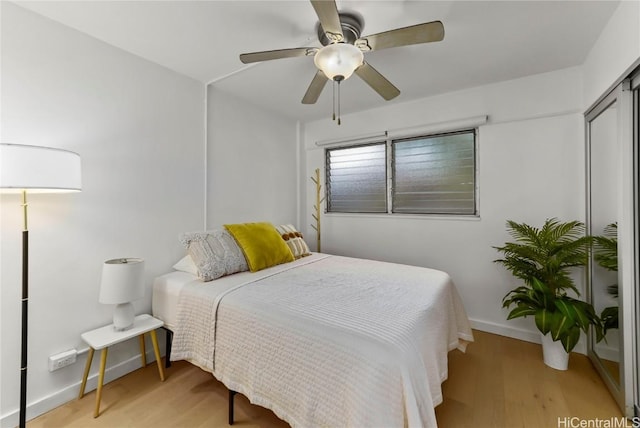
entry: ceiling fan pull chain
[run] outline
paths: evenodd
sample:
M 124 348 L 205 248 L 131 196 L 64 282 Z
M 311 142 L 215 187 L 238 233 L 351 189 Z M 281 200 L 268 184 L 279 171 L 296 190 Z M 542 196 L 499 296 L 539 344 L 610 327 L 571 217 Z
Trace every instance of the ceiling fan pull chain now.
M 337 106 L 338 114 L 337 112 L 338 120 L 338 125 L 341 125 L 341 121 L 340 104 L 340 85 L 341 81 L 339 79 L 337 82 Z
M 333 97 L 332 106 L 333 112 L 332 116 L 332 120 L 336 121 L 336 86 L 335 81 L 336 80 L 332 81 L 332 93 Z

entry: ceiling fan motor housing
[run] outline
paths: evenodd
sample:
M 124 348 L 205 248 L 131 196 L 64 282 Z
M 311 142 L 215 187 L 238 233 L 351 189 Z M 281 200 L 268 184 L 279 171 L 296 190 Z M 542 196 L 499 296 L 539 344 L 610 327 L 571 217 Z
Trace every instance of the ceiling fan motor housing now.
M 359 39 L 364 26 L 363 20 L 359 15 L 352 13 L 344 13 L 339 13 L 340 22 L 343 34 L 343 42 L 353 45 L 357 39 Z M 318 39 L 324 47 L 332 42 L 327 36 L 320 23 L 318 21 L 317 29 Z

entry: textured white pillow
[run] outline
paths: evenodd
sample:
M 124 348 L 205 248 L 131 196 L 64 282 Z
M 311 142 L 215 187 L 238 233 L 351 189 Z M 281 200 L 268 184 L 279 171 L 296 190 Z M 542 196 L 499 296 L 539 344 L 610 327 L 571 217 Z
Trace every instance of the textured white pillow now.
M 180 239 L 197 268 L 197 275 L 204 281 L 210 281 L 226 275 L 249 270 L 245 257 L 237 243 L 226 229 L 203 232 L 199 232 L 185 233 L 181 235 Z
M 300 232 L 296 230 L 294 226 L 290 224 L 285 225 L 280 225 L 275 227 L 285 241 L 296 259 L 306 256 L 310 255 L 310 251 L 308 246 L 304 240 L 303 236 Z
M 179 271 L 190 273 L 194 275 L 198 275 L 198 270 L 191 256 L 187 254 L 186 256 L 185 256 L 175 264 L 173 265 L 173 269 Z

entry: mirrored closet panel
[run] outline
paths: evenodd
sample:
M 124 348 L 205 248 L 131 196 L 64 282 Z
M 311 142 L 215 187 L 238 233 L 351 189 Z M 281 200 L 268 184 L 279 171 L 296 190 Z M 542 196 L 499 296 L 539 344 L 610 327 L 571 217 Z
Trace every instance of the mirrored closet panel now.
M 610 381 L 618 387 L 621 377 L 620 371 L 621 351 L 621 329 L 619 323 L 619 302 L 617 256 L 617 245 L 618 203 L 617 178 L 618 166 L 617 121 L 617 98 L 613 95 L 603 103 L 598 111 L 588 120 L 589 140 L 589 178 L 590 214 L 588 219 L 589 233 L 596 237 L 590 267 L 590 300 L 598 314 L 604 314 L 607 320 L 605 340 L 593 344 L 593 351 Z
M 634 417 L 636 398 L 640 396 L 639 379 L 635 379 L 638 360 L 637 332 L 640 324 L 637 316 L 640 305 L 637 289 L 638 222 L 637 218 L 638 164 L 637 139 L 638 89 L 633 89 L 635 80 L 628 78 L 623 81 L 586 113 L 587 214 L 586 218 L 587 232 L 594 237 L 594 245 L 587 272 L 587 297 L 604 323 L 606 333 L 603 341 L 597 341 L 593 330 L 589 336 L 587 353 L 627 417 Z

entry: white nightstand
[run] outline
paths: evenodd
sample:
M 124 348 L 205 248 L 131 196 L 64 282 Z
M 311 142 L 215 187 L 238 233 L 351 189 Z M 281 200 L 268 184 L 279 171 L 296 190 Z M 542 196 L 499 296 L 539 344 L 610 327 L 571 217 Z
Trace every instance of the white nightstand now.
M 133 338 L 139 336 L 142 362 L 143 367 L 146 366 L 146 357 L 144 337 L 144 333 L 150 333 L 154 350 L 161 382 L 164 381 L 164 374 L 155 330 L 163 326 L 163 322 L 147 314 L 143 314 L 135 317 L 134 323 L 132 327 L 124 331 L 118 331 L 114 330 L 113 324 L 84 333 L 80 336 L 90 347 L 80 391 L 78 399 L 83 398 L 87 380 L 95 350 L 102 350 L 94 416 L 98 418 L 100 411 L 100 404 L 105 371 L 108 347 Z

